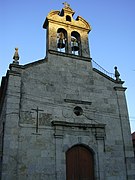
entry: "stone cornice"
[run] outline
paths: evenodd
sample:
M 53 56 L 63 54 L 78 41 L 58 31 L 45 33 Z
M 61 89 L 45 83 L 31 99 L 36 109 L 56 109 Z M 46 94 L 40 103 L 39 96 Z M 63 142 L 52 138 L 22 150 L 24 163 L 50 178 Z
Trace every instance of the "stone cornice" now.
M 85 131 L 83 132 L 87 132 L 88 129 L 91 129 L 91 131 L 94 135 L 97 141 L 98 140 L 104 140 L 104 139 L 106 135 L 105 130 L 105 126 L 107 125 L 103 124 L 96 124 L 80 123 L 71 122 L 61 121 L 52 121 L 52 126 L 56 127 L 55 128 L 55 132 L 54 134 L 55 138 L 63 138 L 64 134 L 64 131 L 67 131 L 66 128 L 70 128 L 71 131 L 77 131 L 75 130 L 76 128 Z
M 111 81 L 117 84 L 123 84 L 125 82 L 123 81 L 117 81 L 111 77 L 104 73 L 95 68 L 93 68 L 93 72 L 94 71 L 106 78 Z
M 47 62 L 47 58 L 39 60 L 23 65 L 23 68 L 26 68 L 34 66 L 40 64 Z
M 82 123 L 77 123 L 62 121 L 52 121 L 52 125 L 55 126 L 71 127 L 85 128 L 83 129 L 88 128 L 100 128 L 104 129 L 105 128 L 105 124 L 96 124 Z
M 80 60 L 85 61 L 91 62 L 91 58 L 82 56 L 80 56 L 72 54 L 61 52 L 53 50 L 48 49 L 50 50 L 47 51 L 51 54 L 57 55 L 65 57 L 67 57 Z
M 124 91 L 128 88 L 124 87 L 117 87 L 119 86 L 113 88 L 117 91 Z
M 9 70 L 10 68 L 9 72 L 18 72 L 13 69 L 22 69 L 23 71 L 23 69 L 31 67 L 36 65 L 41 64 L 45 62 L 47 62 L 47 58 L 39 60 L 23 65 L 15 64 L 13 63 L 9 65 Z M 19 71 L 18 73 L 20 73 Z
M 69 103 L 80 104 L 91 105 L 92 103 L 93 102 L 79 100 L 68 99 L 64 99 L 65 102 Z
M 64 16 L 67 16 L 63 14 L 62 16 L 60 13 L 61 12 L 57 10 L 55 11 L 51 11 L 48 15 L 43 25 L 43 28 L 47 29 L 49 21 L 50 22 L 54 23 L 53 24 L 65 26 L 67 27 L 67 26 L 78 29 L 87 31 L 88 33 L 91 29 L 91 26 L 89 24 L 85 19 L 80 16 L 79 16 L 75 19 L 73 19 L 72 15 L 71 17 L 71 21 L 66 21 L 66 17 Z

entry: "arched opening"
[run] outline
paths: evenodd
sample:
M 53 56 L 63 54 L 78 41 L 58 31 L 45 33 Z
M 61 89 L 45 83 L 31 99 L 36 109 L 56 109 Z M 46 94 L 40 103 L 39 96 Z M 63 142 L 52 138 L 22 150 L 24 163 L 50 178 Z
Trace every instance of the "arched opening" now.
M 71 18 L 68 14 L 66 17 L 66 21 L 67 21 L 71 22 Z
M 71 44 L 72 54 L 77 55 L 81 55 L 81 43 L 80 34 L 78 32 L 74 31 L 71 33 Z
M 60 27 L 57 31 L 57 50 L 60 52 L 67 52 L 67 31 L 65 29 L 61 28 Z
M 74 180 L 83 179 L 90 180 L 94 180 L 94 161 L 93 152 L 86 147 L 81 145 L 77 145 L 73 147 L 66 152 L 66 180 Z

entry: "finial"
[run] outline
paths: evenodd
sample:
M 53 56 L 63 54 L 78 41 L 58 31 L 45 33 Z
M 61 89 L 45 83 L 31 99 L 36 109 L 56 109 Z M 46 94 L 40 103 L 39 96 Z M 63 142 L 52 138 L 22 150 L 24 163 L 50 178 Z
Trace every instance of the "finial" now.
M 117 83 L 118 82 L 122 80 L 118 77 L 120 77 L 120 73 L 118 71 L 116 66 L 114 67 L 115 71 L 115 75 Z
M 64 8 L 67 8 L 71 6 L 66 2 L 62 3 L 64 4 Z
M 15 48 L 15 52 L 13 58 L 14 59 L 13 63 L 18 64 L 19 64 L 19 59 L 18 48 Z

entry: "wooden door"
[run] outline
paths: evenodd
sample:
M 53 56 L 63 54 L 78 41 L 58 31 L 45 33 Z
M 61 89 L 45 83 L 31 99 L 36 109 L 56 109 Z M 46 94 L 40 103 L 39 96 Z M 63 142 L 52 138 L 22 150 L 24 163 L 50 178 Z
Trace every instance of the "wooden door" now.
M 83 146 L 74 146 L 74 147 L 67 151 L 66 156 L 66 174 L 67 180 L 94 180 L 94 167 L 93 154 L 88 149 Z

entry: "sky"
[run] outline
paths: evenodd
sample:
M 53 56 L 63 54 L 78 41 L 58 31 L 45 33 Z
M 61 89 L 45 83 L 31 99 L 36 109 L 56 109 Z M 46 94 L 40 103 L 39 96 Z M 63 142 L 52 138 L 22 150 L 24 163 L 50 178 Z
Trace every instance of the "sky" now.
M 134 81 L 135 73 L 135 0 L 68 0 L 69 5 L 75 12 L 74 19 L 79 15 L 81 16 L 91 25 L 92 29 L 89 34 L 89 38 L 90 50 L 92 59 L 109 72 L 114 73 L 114 66 L 117 66 L 120 74 L 120 78 L 125 82 L 123 86 L 127 88 L 126 92 L 126 96 L 129 114 L 130 123 L 131 127 L 131 132 L 135 132 L 135 100 L 134 96 L 135 90 L 135 79 Z M 5 75 L 10 63 L 13 61 L 14 48 L 17 47 L 19 48 L 20 64 L 26 64 L 44 58 L 46 54 L 46 32 L 42 26 L 47 15 L 51 10 L 60 10 L 63 8 L 63 4 L 64 0 L 21 0 L 0 0 L 0 78 Z

